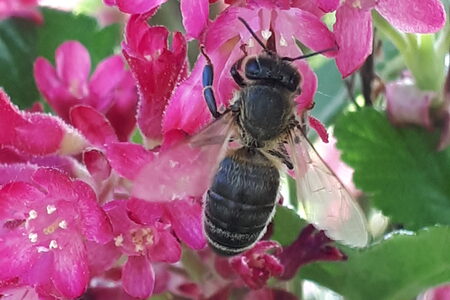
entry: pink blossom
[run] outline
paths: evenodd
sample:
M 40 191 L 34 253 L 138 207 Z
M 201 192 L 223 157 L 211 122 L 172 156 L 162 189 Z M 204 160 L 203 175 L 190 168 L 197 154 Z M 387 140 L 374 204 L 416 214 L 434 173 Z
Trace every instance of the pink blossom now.
M 125 35 L 125 40 L 123 44 L 123 54 L 127 60 L 134 76 L 138 84 L 140 94 L 140 98 L 137 117 L 139 126 L 143 134 L 148 140 L 149 145 L 159 144 L 162 138 L 161 131 L 161 123 L 164 109 L 170 96 L 177 83 L 185 78 L 187 70 L 186 49 L 186 42 L 182 34 L 178 32 L 174 34 L 172 44 L 172 50 L 168 48 L 168 37 L 169 33 L 167 29 L 161 26 L 151 27 L 147 24 L 147 19 L 153 12 L 143 15 L 136 15 L 132 16 L 127 24 Z
M 128 201 L 128 208 L 132 211 L 134 216 L 141 222 L 145 224 L 150 224 L 156 220 L 161 219 L 171 224 L 176 236 L 190 247 L 194 249 L 202 249 L 207 245 L 203 235 L 201 215 L 202 215 L 202 208 L 199 199 L 185 198 L 171 201 L 151 202 L 133 198 Z
M 350 75 L 362 65 L 368 55 L 372 53 L 373 26 L 372 23 L 371 10 L 375 9 L 389 22 L 396 28 L 401 31 L 409 33 L 429 33 L 438 31 L 445 23 L 446 18 L 444 9 L 442 3 L 438 0 L 382 0 L 378 1 L 370 0 L 347 0 L 336 9 L 336 22 L 334 26 L 334 30 L 339 48 L 339 52 L 336 58 L 336 63 L 343 77 Z M 336 0 L 321 0 L 318 5 L 326 11 L 332 11 L 336 6 Z
M 112 242 L 115 247 L 109 251 L 118 252 L 128 257 L 122 271 L 122 284 L 125 291 L 130 295 L 134 297 L 145 298 L 151 295 L 153 291 L 155 280 L 154 270 L 152 266 L 152 262 L 160 262 L 173 263 L 178 261 L 181 256 L 181 246 L 171 232 L 170 225 L 156 221 L 149 225 L 145 225 L 135 222 L 131 217 L 134 213 L 126 211 L 127 202 L 122 200 L 117 200 L 108 203 L 103 207 L 110 218 L 113 226 L 114 241 Z M 99 253 L 100 256 L 106 253 Z
M 69 41 L 62 44 L 56 51 L 56 69 L 51 65 L 49 61 L 41 57 L 36 60 L 34 66 L 34 75 L 37 86 L 53 110 L 67 122 L 71 123 L 70 110 L 75 106 L 81 104 L 87 106 L 106 116 L 119 139 L 123 141 L 127 140 L 134 128 L 135 124 L 134 114 L 136 107 L 137 95 L 135 89 L 135 85 L 130 72 L 125 69 L 125 64 L 120 56 L 112 56 L 100 62 L 89 80 L 91 65 L 89 54 L 83 45 L 76 41 Z
M 444 285 L 442 286 L 433 288 L 428 290 L 424 293 L 418 297 L 418 300 L 446 300 L 450 299 L 450 286 L 448 285 Z
M 262 288 L 270 277 L 275 276 L 280 276 L 283 272 L 284 268 L 276 256 L 281 252 L 281 246 L 277 243 L 273 241 L 260 241 L 251 249 L 240 255 L 230 258 L 230 266 L 236 271 L 248 287 L 252 289 L 257 289 Z M 268 253 L 268 251 L 275 251 L 274 255 Z
M 74 298 L 80 296 L 86 288 L 89 278 L 86 248 L 85 244 L 86 240 L 104 244 L 112 239 L 111 226 L 105 214 L 97 204 L 95 194 L 87 184 L 78 180 L 72 180 L 56 169 L 44 168 L 38 168 L 26 182 L 22 181 L 11 182 L 2 186 L 0 190 L 0 219 L 3 224 L 0 233 L 0 248 L 1 256 L 7 259 L 0 262 L 2 271 L 0 275 L 0 280 L 17 277 L 25 284 L 39 287 L 41 291 L 51 294 L 56 293 L 64 297 Z
M 245 296 L 244 300 L 276 300 L 280 299 L 285 300 L 296 300 L 299 298 L 293 294 L 281 289 L 269 288 L 265 288 L 251 291 Z
M 182 15 L 182 20 L 186 33 L 189 38 L 199 38 L 207 26 L 209 21 L 208 19 L 209 11 L 209 3 L 214 1 L 202 0 L 194 1 L 184 0 L 180 0 L 180 7 Z M 145 15 L 152 11 L 156 11 L 160 6 L 168 0 L 103 0 L 107 5 L 116 6 L 118 7 L 120 11 L 131 14 L 141 14 Z
M 430 106 L 433 98 L 436 97 L 436 93 L 431 91 L 421 91 L 416 87 L 414 81 L 408 77 L 397 81 L 388 83 L 386 86 L 387 112 L 391 122 L 398 125 L 407 124 L 416 124 L 431 129 L 432 125 L 430 114 Z
M 37 23 L 43 23 L 43 18 L 41 14 L 37 8 L 38 5 L 37 0 L 0 0 L 0 20 L 3 19 L 14 16 L 27 18 L 31 19 Z
M 323 231 L 317 231 L 313 225 L 307 225 L 302 231 L 296 241 L 295 241 L 290 245 L 283 248 L 282 252 L 277 256 L 284 267 L 284 271 L 278 278 L 286 280 L 293 278 L 300 267 L 306 264 L 318 261 L 341 261 L 346 259 L 346 256 L 337 248 L 330 245 L 333 242 L 325 235 Z
M 61 154 L 75 154 L 80 152 L 86 145 L 86 141 L 78 132 L 58 118 L 53 116 L 41 113 L 25 112 L 20 111 L 17 107 L 12 104 L 9 98 L 1 88 L 0 91 L 0 145 L 5 146 L 11 146 L 19 151 L 34 155 L 41 155 L 58 153 Z
M 282 5 L 276 1 L 252 1 L 244 2 L 239 1 L 223 11 L 215 21 L 210 24 L 201 39 L 214 66 L 214 84 L 218 107 L 223 109 L 228 106 L 234 92 L 238 87 L 231 77 L 230 70 L 233 64 L 244 55 L 240 47 L 246 43 L 248 55 L 257 55 L 263 50 L 252 38 L 250 33 L 238 19 L 239 16 L 246 20 L 252 28 L 263 40 L 267 40 L 271 34 L 275 35 L 277 51 L 280 56 L 296 57 L 302 54 L 295 42 L 295 38 L 316 52 L 336 46 L 334 36 L 317 16 L 310 12 L 286 5 Z M 188 79 L 177 88 L 166 109 L 163 121 L 163 132 L 168 133 L 174 130 L 192 134 L 211 120 L 211 116 L 202 97 L 201 73 L 205 63 L 204 58 L 199 58 Z M 296 100 L 298 104 L 298 112 L 301 114 L 312 107 L 314 95 L 317 88 L 317 79 L 314 73 L 304 60 L 293 62 L 300 72 L 302 77 L 301 86 L 302 92 Z M 331 57 L 335 54 L 331 51 L 324 54 Z

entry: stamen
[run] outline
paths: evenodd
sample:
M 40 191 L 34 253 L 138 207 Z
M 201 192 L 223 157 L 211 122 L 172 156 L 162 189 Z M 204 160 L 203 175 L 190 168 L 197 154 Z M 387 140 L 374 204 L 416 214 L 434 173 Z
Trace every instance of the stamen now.
M 56 210 L 56 209 L 55 205 L 47 205 L 47 212 L 49 215 L 55 212 Z
M 36 243 L 38 238 L 38 234 L 36 233 L 29 233 L 28 237 L 29 239 L 32 243 Z
M 28 219 L 33 220 L 31 219 L 36 219 L 38 215 L 38 214 L 36 210 L 31 210 L 29 211 L 29 215 Z
M 263 30 L 261 31 L 262 37 L 266 40 L 268 40 L 272 34 L 273 33 L 269 30 Z
M 51 251 L 47 248 L 42 246 L 38 246 L 37 248 L 37 252 L 40 253 L 47 252 Z
M 67 222 L 64 220 L 63 220 L 59 222 L 58 226 L 62 229 L 67 229 Z
M 119 247 L 123 245 L 123 243 L 124 239 L 122 234 L 118 235 L 120 236 L 114 237 L 114 242 L 116 247 Z
M 58 248 L 58 245 L 56 240 L 51 240 L 49 244 L 49 249 L 54 249 Z
M 281 46 L 285 47 L 288 46 L 287 42 L 283 36 L 281 34 L 280 41 L 280 46 Z

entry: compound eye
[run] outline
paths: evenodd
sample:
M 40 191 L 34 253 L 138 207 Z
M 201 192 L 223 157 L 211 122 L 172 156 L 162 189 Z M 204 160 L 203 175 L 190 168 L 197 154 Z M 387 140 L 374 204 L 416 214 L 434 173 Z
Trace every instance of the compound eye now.
M 245 72 L 247 76 L 255 76 L 260 74 L 261 70 L 259 63 L 255 60 L 257 59 L 252 59 L 248 61 L 245 68 Z

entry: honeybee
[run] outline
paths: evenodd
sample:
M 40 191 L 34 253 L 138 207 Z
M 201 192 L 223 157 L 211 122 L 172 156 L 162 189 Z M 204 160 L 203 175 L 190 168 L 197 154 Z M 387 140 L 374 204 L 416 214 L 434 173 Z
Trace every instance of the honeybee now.
M 233 256 L 251 248 L 263 235 L 274 214 L 280 186 L 280 173 L 287 169 L 294 169 L 297 185 L 297 193 L 306 220 L 335 240 L 351 246 L 364 247 L 368 241 L 365 215 L 339 180 L 321 159 L 305 135 L 306 124 L 296 113 L 294 100 L 300 93 L 301 74 L 291 62 L 324 52 L 330 49 L 294 58 L 280 56 L 264 44 L 250 27 L 245 20 L 239 18 L 263 50 L 258 56 L 248 56 L 244 49 L 244 56 L 233 65 L 230 71 L 232 77 L 239 87 L 225 112 L 218 112 L 213 87 L 213 70 L 212 63 L 202 47 L 201 50 L 207 62 L 203 72 L 203 93 L 208 107 L 215 120 L 208 126 L 185 142 L 164 153 L 144 168 L 143 174 L 158 173 L 158 186 L 142 188 L 147 176 L 137 176 L 138 188 L 134 189 L 134 195 L 145 200 L 154 201 L 169 197 L 174 199 L 190 195 L 200 195 L 207 191 L 204 196 L 203 221 L 204 231 L 209 245 L 218 255 Z M 170 174 L 170 169 L 176 169 L 176 174 L 184 174 L 174 179 Z

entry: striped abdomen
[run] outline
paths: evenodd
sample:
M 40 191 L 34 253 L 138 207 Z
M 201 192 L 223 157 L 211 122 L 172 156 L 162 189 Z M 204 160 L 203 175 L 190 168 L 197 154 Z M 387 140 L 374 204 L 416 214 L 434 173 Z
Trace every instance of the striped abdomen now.
M 273 214 L 279 186 L 279 172 L 275 165 L 257 149 L 240 148 L 224 158 L 220 164 L 217 173 L 214 178 L 212 185 L 207 194 L 204 211 L 204 227 L 210 247 L 220 255 L 231 256 L 242 252 L 249 248 L 262 237 Z

